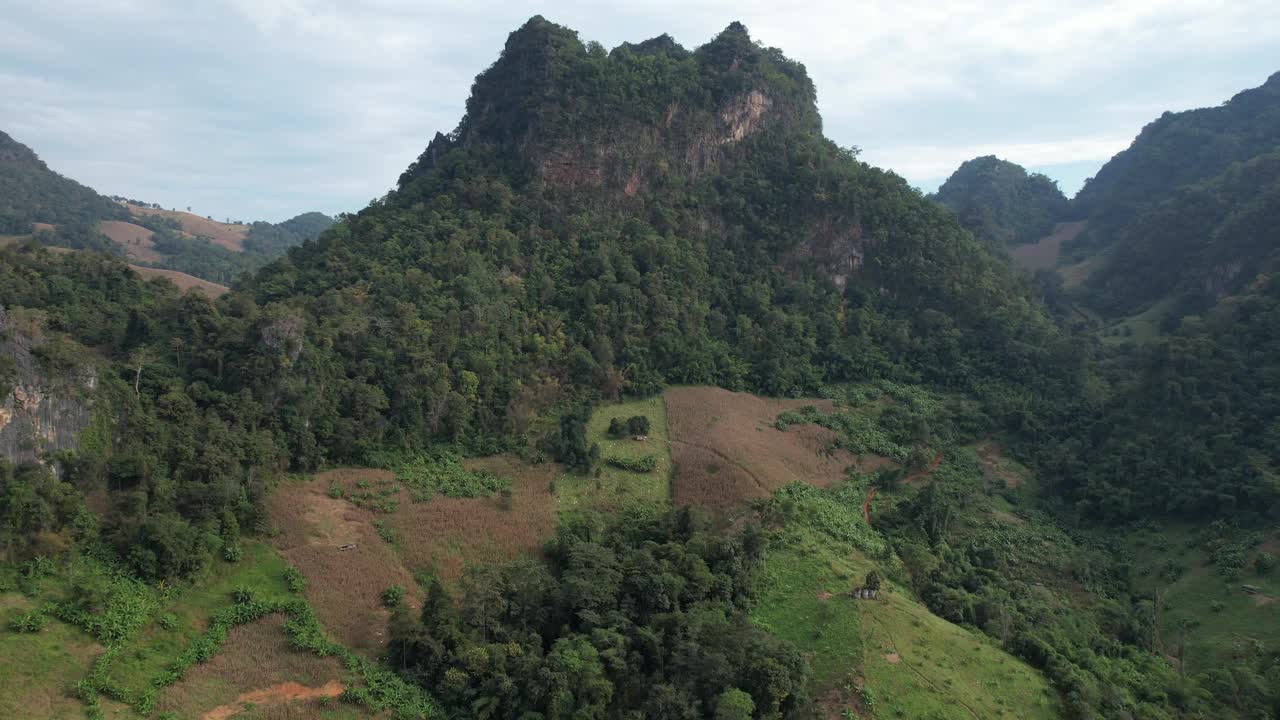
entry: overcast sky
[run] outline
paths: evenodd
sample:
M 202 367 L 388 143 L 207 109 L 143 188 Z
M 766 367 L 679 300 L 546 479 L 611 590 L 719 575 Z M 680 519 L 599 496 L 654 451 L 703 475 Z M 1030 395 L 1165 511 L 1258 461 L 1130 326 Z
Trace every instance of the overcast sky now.
M 519 0 L 0 0 L 0 128 L 34 148 L 52 168 L 108 194 L 119 194 L 224 218 L 280 220 L 304 211 L 353 212 L 387 191 L 436 131 L 455 128 L 474 76 L 495 60 L 508 33 L 536 13 L 609 47 L 667 32 L 690 49 L 707 41 L 734 19 L 745 23 L 754 38 L 804 63 L 817 85 L 827 135 L 840 144 L 861 146 L 865 160 L 894 170 L 925 190 L 933 190 L 963 159 L 992 153 L 1050 175 L 1070 194 L 1160 112 L 1218 104 L 1280 70 L 1280 3 L 1275 0 L 1130 0 L 1119 2 L 1042 0 L 769 2 L 713 0 L 586 1 L 530 3 Z

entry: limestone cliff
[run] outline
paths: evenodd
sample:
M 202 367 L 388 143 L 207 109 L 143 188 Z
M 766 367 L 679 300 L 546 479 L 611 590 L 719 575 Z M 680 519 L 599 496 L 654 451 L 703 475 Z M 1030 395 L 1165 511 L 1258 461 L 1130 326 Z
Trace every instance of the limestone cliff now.
M 12 372 L 1 390 L 9 390 L 0 402 L 0 457 L 12 464 L 46 462 L 50 453 L 78 447 L 80 434 L 89 423 L 91 416 L 91 396 L 97 385 L 98 376 L 95 367 L 87 364 L 74 369 L 63 377 L 55 377 L 43 369 L 33 350 L 39 347 L 41 339 L 32 337 L 18 328 L 4 308 L 0 307 L 0 356 L 11 361 Z

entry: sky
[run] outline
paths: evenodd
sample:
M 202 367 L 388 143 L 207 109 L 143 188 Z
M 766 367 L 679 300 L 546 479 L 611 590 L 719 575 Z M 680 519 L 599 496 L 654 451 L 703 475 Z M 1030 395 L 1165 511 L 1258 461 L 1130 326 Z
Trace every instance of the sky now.
M 98 190 L 223 218 L 278 221 L 306 211 L 355 212 L 385 193 L 436 132 L 456 127 L 474 77 L 496 59 L 508 33 L 537 13 L 609 48 L 666 33 L 690 49 L 707 42 L 734 19 L 744 23 L 755 39 L 805 64 L 816 84 L 826 135 L 843 146 L 859 146 L 864 160 L 895 171 L 926 192 L 934 189 L 965 159 L 991 153 L 1053 177 L 1069 195 L 1161 112 L 1217 105 L 1280 70 L 1280 3 L 1275 0 L 1054 0 L 766 2 L 755 0 L 593 0 L 536 3 L 506 0 L 0 0 L 0 128 L 34 149 L 53 169 Z

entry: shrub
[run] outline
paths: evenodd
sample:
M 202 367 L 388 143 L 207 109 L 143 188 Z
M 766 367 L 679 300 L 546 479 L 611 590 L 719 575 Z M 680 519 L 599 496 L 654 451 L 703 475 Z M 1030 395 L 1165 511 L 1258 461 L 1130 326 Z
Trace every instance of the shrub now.
M 405 593 L 405 588 L 397 584 L 389 587 L 383 591 L 381 598 L 384 607 L 391 608 L 397 607 L 401 602 Z
M 339 484 L 333 483 L 328 490 L 328 496 L 333 499 L 341 499 L 345 493 L 344 489 Z
M 243 548 L 238 544 L 228 544 L 223 547 L 223 557 L 224 561 L 232 563 L 239 562 L 243 557 Z
M 656 455 L 649 454 L 638 458 L 618 457 L 609 457 L 606 461 L 609 465 L 626 471 L 642 473 L 651 472 L 655 470 L 657 466 Z
M 177 617 L 171 613 L 165 613 L 158 618 L 158 623 L 162 629 L 168 630 L 172 630 L 176 628 L 178 623 Z
M 240 585 L 232 590 L 231 597 L 235 603 L 243 605 L 253 602 L 253 592 L 248 586 Z
M 1277 558 L 1273 555 L 1262 551 L 1255 559 L 1254 565 L 1257 574 L 1264 575 L 1269 573 L 1274 570 L 1278 563 Z
M 283 573 L 283 578 L 290 592 L 297 594 L 302 593 L 306 585 L 306 580 L 304 575 L 295 566 L 288 566 Z

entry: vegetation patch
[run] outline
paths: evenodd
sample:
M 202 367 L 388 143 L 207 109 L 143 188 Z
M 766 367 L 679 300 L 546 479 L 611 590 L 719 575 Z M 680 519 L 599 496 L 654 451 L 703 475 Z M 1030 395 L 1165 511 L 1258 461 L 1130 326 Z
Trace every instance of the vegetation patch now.
M 555 480 L 555 501 L 557 510 L 561 512 L 588 510 L 617 510 L 636 503 L 664 506 L 669 503 L 672 465 L 669 443 L 667 409 L 662 396 L 601 406 L 594 409 L 585 427 L 587 447 L 598 447 L 598 456 L 605 459 L 586 472 L 566 472 Z M 635 424 L 639 429 L 640 421 L 630 419 L 643 417 L 648 421 L 647 434 L 634 436 L 629 431 L 617 436 L 609 431 L 615 419 L 628 418 L 622 424 Z

